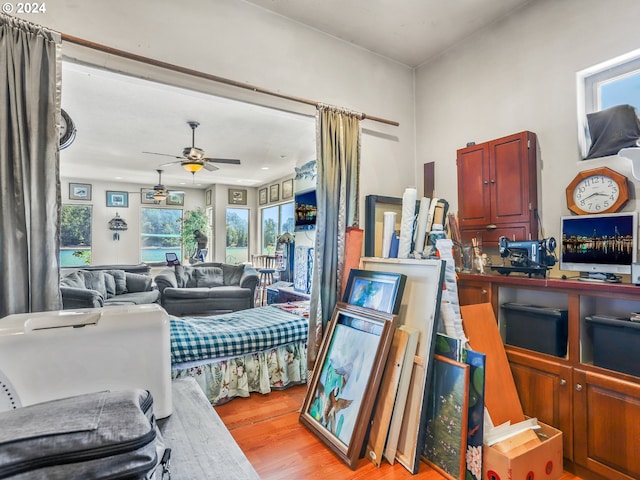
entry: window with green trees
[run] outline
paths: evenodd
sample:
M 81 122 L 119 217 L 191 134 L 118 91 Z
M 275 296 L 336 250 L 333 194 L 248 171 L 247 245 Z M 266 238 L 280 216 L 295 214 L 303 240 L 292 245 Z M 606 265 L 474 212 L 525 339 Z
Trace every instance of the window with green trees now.
M 62 204 L 61 212 L 60 237 L 60 267 L 70 267 L 87 265 L 91 263 L 91 235 L 92 207 L 88 205 Z
M 174 253 L 180 258 L 182 258 L 182 244 L 181 233 L 182 213 L 182 209 L 150 208 L 141 208 L 141 261 L 145 263 L 157 263 L 166 261 L 166 253 Z
M 273 254 L 276 249 L 277 238 L 284 233 L 294 233 L 295 224 L 294 213 L 294 202 L 289 202 L 284 204 L 263 208 L 261 212 L 262 219 L 261 224 L 261 250 L 263 254 Z
M 237 208 L 226 208 L 226 244 L 225 259 L 226 263 L 235 264 L 240 264 L 249 260 L 249 209 Z

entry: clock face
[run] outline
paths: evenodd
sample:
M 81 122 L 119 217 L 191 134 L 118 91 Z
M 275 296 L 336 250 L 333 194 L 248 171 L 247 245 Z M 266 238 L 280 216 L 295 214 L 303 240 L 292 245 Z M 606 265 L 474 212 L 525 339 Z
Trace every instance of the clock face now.
M 615 204 L 619 197 L 620 191 L 615 181 L 611 178 L 604 175 L 594 175 L 583 179 L 575 187 L 573 193 L 573 200 L 578 207 L 585 212 L 590 213 L 601 213 L 607 211 Z
M 629 192 L 627 184 L 627 177 L 607 167 L 599 167 L 594 169 L 579 172 L 566 189 L 567 206 L 572 212 L 580 215 L 585 214 L 611 213 L 620 210 L 629 199 Z
M 75 138 L 76 130 L 75 125 L 69 115 L 63 110 L 61 110 L 61 120 L 59 129 L 60 135 L 59 141 L 61 150 L 67 147 L 72 143 Z

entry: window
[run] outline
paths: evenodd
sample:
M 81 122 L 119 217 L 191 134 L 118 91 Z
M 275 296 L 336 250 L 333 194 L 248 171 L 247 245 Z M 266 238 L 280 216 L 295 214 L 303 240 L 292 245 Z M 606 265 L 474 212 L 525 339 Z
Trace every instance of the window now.
M 249 260 L 249 210 L 241 208 L 226 208 L 226 248 L 225 253 L 226 263 L 233 264 L 240 264 Z
M 145 263 L 166 263 L 166 253 L 175 253 L 180 260 L 182 257 L 181 232 L 182 210 L 178 209 L 150 208 L 141 208 L 141 261 Z
M 83 205 L 72 205 L 62 205 L 61 214 L 60 243 L 60 267 L 75 267 L 91 264 L 91 235 L 92 207 Z
M 640 113 L 640 49 L 581 71 L 577 74 L 578 110 L 579 140 L 583 155 L 586 156 L 589 146 L 588 129 L 586 115 L 595 112 L 617 105 L 632 105 Z
M 273 254 L 276 249 L 277 238 L 284 233 L 293 233 L 295 225 L 294 214 L 294 202 L 290 202 L 284 204 L 263 208 L 261 211 L 262 218 L 261 225 L 261 252 L 264 254 Z

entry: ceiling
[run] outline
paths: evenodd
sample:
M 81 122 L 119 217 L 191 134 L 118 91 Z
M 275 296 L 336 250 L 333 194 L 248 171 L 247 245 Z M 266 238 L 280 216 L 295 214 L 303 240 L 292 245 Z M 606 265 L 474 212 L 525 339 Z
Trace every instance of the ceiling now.
M 61 151 L 61 176 L 71 179 L 115 181 L 155 185 L 158 179 L 157 169 L 163 169 L 163 183 L 170 187 L 178 186 L 204 188 L 215 183 L 255 186 L 291 174 L 296 163 L 315 159 L 315 118 L 154 83 L 66 61 L 63 63 L 62 106 L 77 125 L 78 132 L 72 145 Z M 453 2 L 438 0 L 253 0 L 247 2 L 411 67 L 418 66 L 532 0 L 458 0 Z M 161 166 L 176 159 L 192 141 L 189 120 L 201 123 L 195 133 L 195 145 L 203 149 L 207 157 L 235 158 L 241 160 L 241 166 L 219 164 L 216 172 L 203 170 L 192 176 L 177 164 Z M 146 154 L 142 152 L 158 152 L 168 156 Z

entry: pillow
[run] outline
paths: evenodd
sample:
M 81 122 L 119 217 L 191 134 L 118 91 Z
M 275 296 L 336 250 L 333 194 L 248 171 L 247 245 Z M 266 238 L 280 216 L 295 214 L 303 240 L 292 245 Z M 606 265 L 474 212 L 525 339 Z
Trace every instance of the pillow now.
M 98 291 L 102 296 L 103 298 L 107 298 L 107 294 L 105 282 L 105 276 L 103 271 L 91 271 L 83 270 L 79 272 L 84 278 L 85 287 L 89 289 Z
M 145 275 L 137 274 L 126 272 L 125 275 L 126 276 L 127 290 L 129 292 L 141 292 L 148 291 L 152 290 L 153 281 L 152 277 Z
M 194 280 L 195 278 L 196 287 L 216 287 L 224 285 L 224 279 L 223 272 L 222 268 L 218 267 L 202 267 L 198 268 L 194 268 L 193 275 Z
M 127 287 L 125 274 L 125 270 L 106 270 L 105 272 L 109 274 L 114 277 L 115 283 L 115 295 L 119 295 L 122 294 L 127 293 Z
M 104 272 L 104 279 L 105 283 L 106 293 L 107 296 L 104 298 L 111 298 L 115 296 L 116 294 L 116 284 L 115 279 L 113 275 L 107 272 Z
M 244 265 L 237 265 L 223 264 L 222 268 L 224 275 L 224 285 L 229 286 L 237 286 L 240 284 L 241 278 L 244 272 Z
M 80 275 L 78 271 L 73 271 L 72 273 L 64 275 L 60 281 L 60 286 L 75 288 L 80 288 L 84 289 L 86 288 L 84 280 L 84 276 Z
M 196 287 L 196 281 L 193 277 L 194 268 L 189 266 L 176 265 L 175 268 L 175 272 L 177 284 L 178 288 L 189 288 Z

